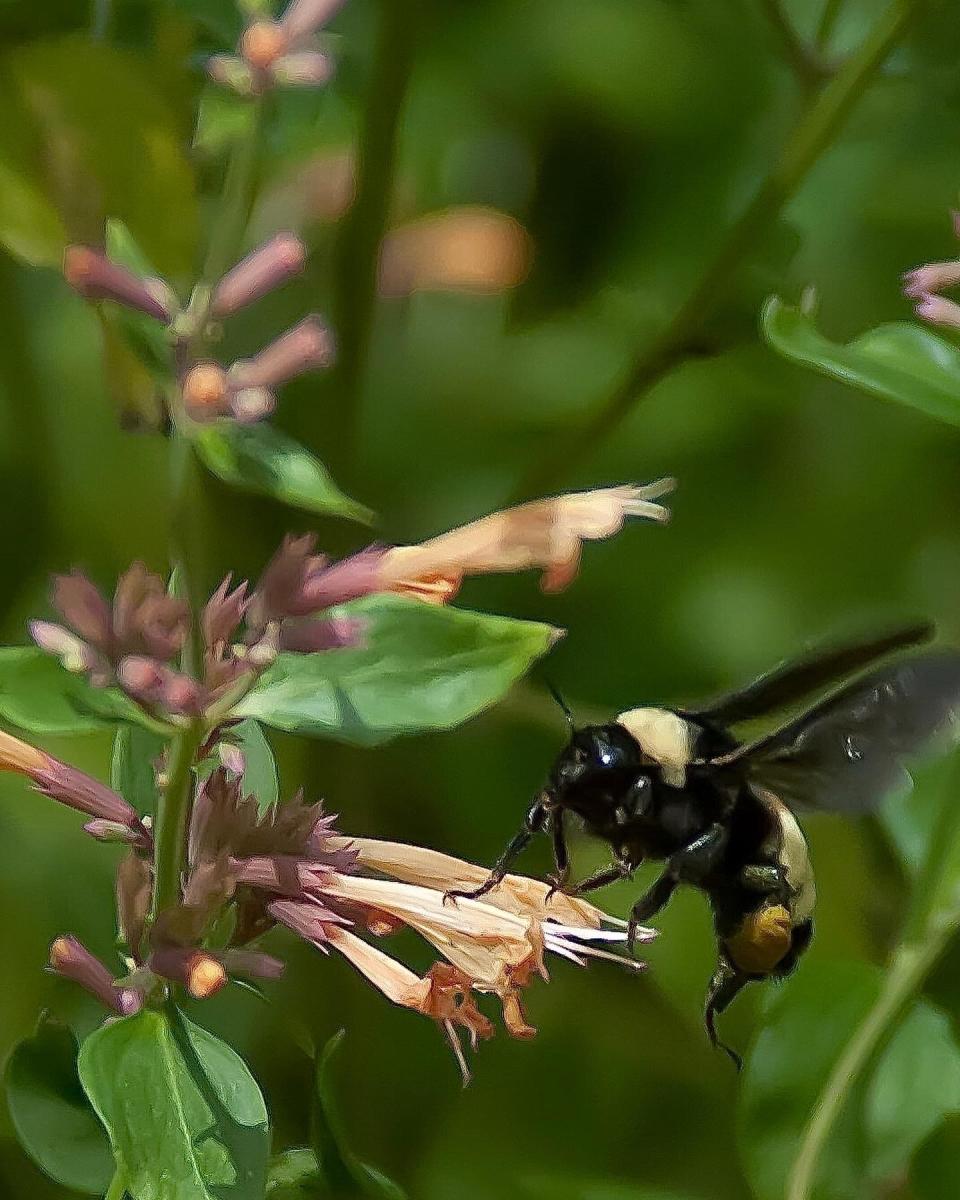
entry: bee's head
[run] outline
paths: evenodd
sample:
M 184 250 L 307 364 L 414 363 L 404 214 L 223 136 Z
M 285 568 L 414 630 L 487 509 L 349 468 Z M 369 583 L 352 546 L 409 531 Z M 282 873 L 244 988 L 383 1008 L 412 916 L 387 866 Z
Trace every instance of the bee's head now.
M 605 725 L 589 726 L 573 730 L 569 742 L 554 762 L 550 773 L 548 789 L 557 805 L 575 807 L 577 799 L 606 791 L 615 796 L 635 774 L 640 764 L 640 754 L 636 742 L 624 729 L 615 723 Z

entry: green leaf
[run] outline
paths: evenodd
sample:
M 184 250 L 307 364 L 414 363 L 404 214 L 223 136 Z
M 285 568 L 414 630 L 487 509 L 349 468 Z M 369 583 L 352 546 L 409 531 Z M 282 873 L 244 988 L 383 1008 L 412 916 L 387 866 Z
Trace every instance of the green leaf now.
M 77 1071 L 77 1044 L 71 1030 L 56 1022 L 42 1017 L 35 1034 L 16 1046 L 6 1065 L 5 1084 L 10 1115 L 21 1145 L 41 1170 L 64 1187 L 83 1193 L 101 1195 L 108 1188 L 114 1172 L 113 1158 L 107 1138 L 82 1089 Z
M 238 706 L 237 715 L 254 717 L 273 727 L 300 734 L 332 737 L 369 746 L 398 735 L 452 728 L 497 702 L 537 659 L 548 651 L 558 632 L 547 625 L 428 604 L 400 596 L 378 595 L 336 609 L 340 615 L 361 616 L 367 624 L 366 646 L 306 655 L 282 654 Z
M 765 304 L 762 315 L 762 329 L 769 343 L 784 356 L 881 398 L 899 402 L 952 425 L 960 425 L 960 350 L 919 324 L 900 322 L 880 326 L 861 335 L 847 344 L 831 342 L 818 331 L 811 316 L 801 309 L 787 306 L 777 297 L 771 297 Z
M 335 1097 L 332 1073 L 332 1063 L 345 1037 L 345 1031 L 340 1029 L 327 1043 L 317 1061 L 315 1075 L 315 1089 L 311 1125 L 313 1146 L 323 1179 L 332 1195 L 345 1198 L 354 1196 L 376 1198 L 383 1200 L 406 1200 L 406 1195 L 400 1187 L 377 1170 L 360 1161 L 349 1146 Z
M 115 735 L 111 771 L 111 787 L 121 795 L 143 815 L 156 813 L 159 796 L 154 765 L 162 753 L 166 743 L 164 738 L 158 734 L 138 726 L 125 723 L 119 727 Z
M 248 718 L 229 729 L 225 738 L 239 747 L 244 755 L 243 795 L 257 797 L 261 817 L 276 806 L 279 800 L 279 784 L 276 764 L 271 747 L 257 721 Z
M 343 517 L 369 524 L 373 518 L 371 510 L 345 496 L 336 486 L 325 466 L 300 444 L 264 422 L 248 425 L 225 421 L 198 429 L 194 442 L 199 457 L 209 470 L 225 482 L 241 490 L 265 495 L 313 513 Z
M 916 1200 L 940 1200 L 960 1194 L 960 1118 L 953 1117 L 944 1122 L 921 1147 L 914 1160 L 910 1174 L 910 1195 Z
M 312 1200 L 330 1195 L 320 1171 L 313 1149 L 297 1148 L 285 1152 L 272 1162 L 269 1170 L 266 1194 L 267 1200 Z
M 1 647 L 0 652 L 0 717 L 32 733 L 67 735 L 95 732 L 124 721 L 145 725 L 150 725 L 150 719 L 116 687 L 96 688 L 83 676 L 68 672 L 57 659 L 34 647 Z
M 523 1196 L 532 1200 L 686 1200 L 680 1193 L 648 1187 L 641 1184 L 597 1179 L 571 1179 L 567 1176 L 545 1175 L 532 1178 L 523 1182 Z
M 179 1013 L 144 1011 L 137 1016 L 103 1025 L 84 1042 L 79 1059 L 80 1080 L 109 1134 L 120 1169 L 135 1200 L 263 1200 L 269 1139 L 267 1113 L 260 1090 L 242 1059 L 227 1045 Z
M 832 1066 L 880 992 L 882 973 L 860 962 L 822 964 L 808 963 L 771 998 L 763 1027 L 748 1058 L 742 1082 L 738 1125 L 740 1149 L 757 1200 L 781 1200 L 800 1137 Z M 815 1193 L 819 1200 L 861 1200 L 865 1179 L 878 1181 L 902 1170 L 921 1141 L 942 1118 L 960 1103 L 960 1056 L 944 1016 L 926 1003 L 914 1003 L 881 1053 L 871 1074 L 852 1090 L 820 1162 Z

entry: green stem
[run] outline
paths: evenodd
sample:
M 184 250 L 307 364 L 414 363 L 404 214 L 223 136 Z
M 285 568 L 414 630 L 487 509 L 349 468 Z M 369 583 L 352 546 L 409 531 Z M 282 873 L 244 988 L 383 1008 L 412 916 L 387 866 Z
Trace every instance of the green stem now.
M 930 837 L 928 855 L 918 880 L 899 946 L 893 952 L 881 991 L 852 1036 L 825 1083 L 801 1137 L 787 1186 L 786 1200 L 808 1200 L 815 1182 L 820 1159 L 854 1084 L 864 1075 L 960 924 L 960 909 L 955 898 L 944 905 L 945 885 L 954 870 L 957 847 L 960 837 L 960 806 L 956 802 L 956 790 L 960 780 L 960 758 L 948 774 L 938 820 Z
M 251 101 L 250 123 L 245 135 L 234 144 L 228 164 L 223 189 L 213 224 L 208 250 L 203 269 L 203 279 L 210 286 L 214 285 L 235 262 L 242 248 L 244 234 L 252 211 L 258 185 L 265 118 L 265 97 L 258 97 Z
M 153 914 L 154 918 L 161 912 L 178 904 L 180 900 L 180 883 L 185 864 L 188 824 L 193 796 L 194 781 L 193 768 L 197 752 L 204 738 L 204 727 L 198 720 L 178 734 L 172 742 L 167 783 L 160 801 L 155 839 L 155 882 Z
M 93 39 L 97 41 L 105 41 L 108 35 L 111 15 L 111 0 L 93 0 L 91 31 Z
M 357 198 L 345 223 L 337 250 L 337 292 L 336 317 L 339 345 L 338 375 L 343 406 L 340 436 L 349 452 L 355 448 L 362 386 L 375 313 L 380 251 L 394 196 L 394 178 L 398 154 L 398 135 L 418 39 L 420 0 L 381 0 L 377 43 L 358 151 Z
M 814 87 L 828 72 L 826 65 L 820 60 L 819 55 L 800 35 L 783 9 L 782 0 L 761 0 L 768 19 L 780 43 L 783 54 L 801 84 L 805 87 Z
M 558 452 L 542 462 L 527 476 L 517 493 L 517 499 L 545 492 L 610 434 L 659 380 L 703 344 L 705 327 L 721 299 L 728 280 L 769 224 L 774 220 L 832 140 L 873 77 L 916 14 L 923 0 L 893 0 L 858 52 L 851 57 L 836 76 L 819 89 L 787 137 L 778 158 L 754 195 L 668 326 L 637 359 L 612 397 L 580 428 L 568 437 L 557 438 Z
M 815 38 L 815 44 L 819 50 L 825 49 L 831 37 L 845 0 L 825 0 L 824 6 L 818 26 Z

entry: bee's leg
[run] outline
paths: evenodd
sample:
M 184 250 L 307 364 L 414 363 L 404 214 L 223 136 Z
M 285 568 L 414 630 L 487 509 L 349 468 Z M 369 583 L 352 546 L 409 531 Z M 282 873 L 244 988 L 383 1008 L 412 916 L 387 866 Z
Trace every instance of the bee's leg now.
M 558 808 L 551 813 L 548 819 L 552 837 L 555 867 L 555 872 L 548 877 L 550 888 L 546 897 L 547 902 L 555 892 L 566 892 L 569 874 L 569 856 L 565 836 L 563 818 L 563 810 Z
M 621 861 L 600 869 L 593 874 L 567 890 L 565 894 L 574 897 L 582 895 L 598 889 L 615 882 L 631 877 L 634 869 L 625 861 Z
M 631 913 L 628 929 L 628 945 L 632 952 L 635 943 L 638 927 L 654 917 L 667 903 L 680 882 L 699 883 L 714 869 L 726 848 L 729 836 L 727 828 L 719 823 L 715 823 L 703 834 L 687 846 L 670 857 L 665 870 L 660 877 L 636 903 Z
M 705 1003 L 704 1020 L 709 1039 L 714 1047 L 722 1049 L 730 1057 L 738 1071 L 742 1070 L 743 1061 L 740 1055 L 718 1038 L 715 1022 L 716 1017 L 724 1011 L 739 991 L 748 981 L 747 977 L 734 969 L 727 961 L 721 960 L 710 982 Z
M 782 868 L 771 864 L 752 864 L 743 867 L 739 875 L 739 881 L 746 887 L 762 895 L 774 896 L 786 905 L 792 897 L 793 891 Z
M 494 889 L 503 880 L 515 860 L 531 841 L 535 833 L 539 832 L 544 828 L 547 818 L 546 800 L 542 797 L 536 801 L 527 814 L 522 828 L 511 840 L 498 859 L 484 883 L 475 889 L 455 890 L 446 891 L 443 898 L 444 902 L 458 898 L 477 899 Z

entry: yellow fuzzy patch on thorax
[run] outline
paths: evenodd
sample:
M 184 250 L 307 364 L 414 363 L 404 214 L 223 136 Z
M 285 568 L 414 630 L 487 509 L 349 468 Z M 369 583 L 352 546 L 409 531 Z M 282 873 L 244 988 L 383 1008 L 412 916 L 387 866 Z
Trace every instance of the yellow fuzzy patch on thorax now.
M 767 906 L 747 916 L 735 934 L 726 940 L 726 948 L 734 965 L 748 974 L 767 974 L 772 971 L 788 952 L 792 941 L 792 922 L 788 910 L 782 905 L 776 904 Z

